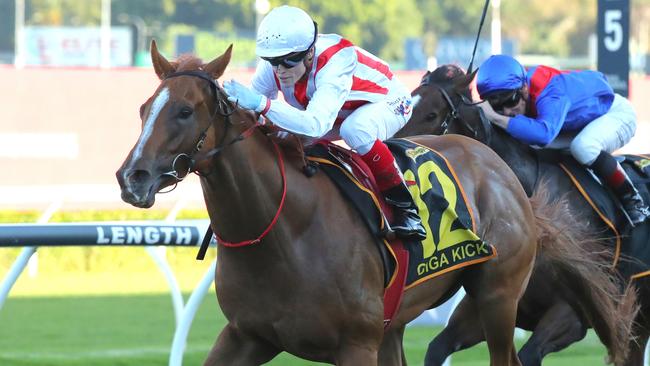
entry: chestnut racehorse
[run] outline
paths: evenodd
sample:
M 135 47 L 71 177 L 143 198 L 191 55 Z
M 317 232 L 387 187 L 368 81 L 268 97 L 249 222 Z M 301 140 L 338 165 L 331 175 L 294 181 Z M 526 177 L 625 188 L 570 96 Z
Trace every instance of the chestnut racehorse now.
M 356 212 L 326 175 L 319 171 L 310 177 L 303 173 L 304 157 L 295 146 L 281 146 L 257 124 L 257 116 L 227 101 L 225 93 L 215 81 L 222 75 L 230 60 L 232 45 L 225 53 L 206 64 L 188 54 L 173 62 L 163 58 L 152 41 L 151 54 L 155 72 L 161 81 L 154 93 L 141 107 L 142 131 L 132 150 L 116 174 L 124 201 L 139 208 L 152 207 L 157 191 L 180 182 L 190 171 L 199 174 L 212 229 L 219 239 L 218 265 L 215 279 L 218 302 L 228 321 L 208 355 L 204 365 L 258 365 L 268 362 L 283 350 L 304 359 L 349 366 L 406 364 L 401 342 L 406 323 L 454 293 L 460 286 L 464 287 L 475 313 L 472 317 L 484 331 L 490 354 L 490 365 L 520 365 L 512 342 L 518 301 L 525 289 L 535 260 L 538 244 L 550 238 L 516 177 L 499 157 L 485 146 L 463 136 L 431 136 L 415 138 L 415 142 L 439 151 L 455 168 L 474 216 L 479 237 L 496 248 L 498 255 L 491 260 L 446 273 L 408 290 L 404 296 L 400 310 L 385 333 L 383 323 L 383 266 L 372 235 Z M 563 221 L 562 217 L 550 215 L 548 222 Z
M 583 242 L 583 255 L 572 256 L 576 268 L 583 267 L 582 279 L 570 282 L 565 278 L 558 278 L 556 265 L 542 256 L 538 258 L 529 285 L 519 305 L 517 327 L 533 331 L 532 335 L 518 354 L 524 365 L 540 365 L 544 356 L 551 352 L 556 352 L 585 337 L 587 329 L 592 325 L 611 354 L 619 354 L 614 358 L 615 364 L 640 365 L 643 361 L 643 352 L 648 336 L 648 322 L 644 315 L 648 313 L 650 301 L 641 301 L 642 308 L 635 320 L 634 292 L 623 294 L 617 311 L 598 305 L 599 299 L 588 295 L 604 285 L 593 275 L 605 271 L 610 272 L 613 254 L 601 220 L 573 185 L 570 179 L 558 165 L 539 160 L 529 146 L 518 142 L 501 129 L 493 126 L 481 116 L 479 109 L 472 104 L 469 86 L 475 74 L 466 75 L 464 71 L 455 65 L 445 65 L 425 74 L 419 87 L 412 92 L 415 104 L 412 119 L 396 136 L 408 136 L 424 134 L 460 134 L 471 137 L 489 146 L 512 168 L 528 194 L 541 190 L 539 182 L 546 181 L 552 197 L 565 197 L 570 204 L 569 209 L 577 224 L 589 232 L 592 237 L 602 236 L 601 240 Z M 448 355 L 484 340 L 482 333 L 472 325 L 463 313 L 470 311 L 461 303 L 449 324 L 430 344 L 427 359 L 431 365 L 441 364 Z M 624 245 L 645 236 L 641 244 L 649 246 L 648 237 L 650 222 L 633 231 L 633 237 L 624 238 Z M 635 280 L 640 292 L 640 299 L 650 299 L 647 279 Z M 624 359 L 626 344 L 631 338 L 628 334 L 633 323 L 638 328 L 634 330 L 641 342 L 631 341 L 629 357 Z

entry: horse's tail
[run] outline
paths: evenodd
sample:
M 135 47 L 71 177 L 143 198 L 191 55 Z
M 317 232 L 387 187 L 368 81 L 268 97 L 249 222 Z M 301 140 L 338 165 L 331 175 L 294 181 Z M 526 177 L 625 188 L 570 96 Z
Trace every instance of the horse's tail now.
M 601 341 L 608 349 L 609 361 L 619 365 L 625 360 L 629 347 L 629 342 L 632 338 L 632 325 L 639 308 L 636 302 L 636 292 L 630 288 L 625 288 L 622 280 L 612 268 L 612 250 L 606 246 L 606 241 L 595 232 L 576 220 L 569 209 L 568 200 L 563 197 L 551 203 L 549 191 L 546 184 L 542 182 L 531 199 L 538 229 L 538 243 L 540 247 L 536 265 L 545 265 L 552 270 L 553 280 L 568 294 L 572 294 L 576 301 L 570 301 L 572 306 L 577 307 L 594 329 Z

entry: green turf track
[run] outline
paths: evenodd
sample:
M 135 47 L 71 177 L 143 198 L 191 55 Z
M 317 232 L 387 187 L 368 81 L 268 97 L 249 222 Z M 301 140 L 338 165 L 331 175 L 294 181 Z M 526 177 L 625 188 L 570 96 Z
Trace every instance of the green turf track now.
M 10 297 L 0 311 L 0 366 L 39 366 L 80 365 L 108 366 L 135 365 L 167 365 L 174 325 L 171 301 L 168 294 L 146 295 L 78 296 L 52 297 Z M 183 365 L 200 365 L 225 320 L 218 309 L 215 296 L 211 293 L 203 303 L 191 330 Z M 586 339 L 562 353 L 549 357 L 543 365 L 603 365 L 604 349 L 591 332 Z M 405 347 L 408 360 L 410 365 L 421 365 L 428 342 L 439 328 L 410 327 L 405 338 Z M 488 363 L 486 347 L 482 345 L 454 355 L 452 365 L 484 365 Z M 283 354 L 268 364 L 277 366 L 318 365 Z

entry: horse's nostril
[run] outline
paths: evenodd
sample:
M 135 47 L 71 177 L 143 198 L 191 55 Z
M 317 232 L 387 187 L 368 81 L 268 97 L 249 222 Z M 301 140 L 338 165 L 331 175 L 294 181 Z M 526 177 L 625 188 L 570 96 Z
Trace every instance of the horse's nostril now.
M 151 177 L 150 173 L 144 170 L 131 170 L 126 176 L 126 178 L 127 184 L 131 186 L 140 184 L 147 181 Z

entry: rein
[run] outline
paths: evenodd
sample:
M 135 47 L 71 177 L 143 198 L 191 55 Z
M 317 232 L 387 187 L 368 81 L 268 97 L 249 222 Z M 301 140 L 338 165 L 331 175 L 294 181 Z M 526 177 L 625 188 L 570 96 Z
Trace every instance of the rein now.
M 202 131 L 194 148 L 190 154 L 180 153 L 173 159 L 171 171 L 162 174 L 168 175 L 176 179 L 173 190 L 177 185 L 181 181 L 191 172 L 205 178 L 207 174 L 199 172 L 196 167 L 198 163 L 215 158 L 225 149 L 251 136 L 260 125 L 256 123 L 226 143 L 225 138 L 231 123 L 230 117 L 236 110 L 227 100 L 225 93 L 208 73 L 200 70 L 192 71 L 179 71 L 166 76 L 163 80 L 175 77 L 184 76 L 198 77 L 208 82 L 218 106 L 210 117 L 208 126 Z M 276 141 L 270 140 L 277 154 L 282 182 L 282 194 L 278 208 L 272 220 L 263 232 L 255 239 L 236 242 L 229 242 L 222 239 L 218 234 L 213 233 L 218 242 L 227 247 L 240 247 L 259 243 L 271 230 L 277 222 L 284 206 L 287 190 L 287 182 L 283 158 L 281 150 Z M 208 132 L 218 114 L 224 118 L 226 127 L 222 137 L 217 146 L 204 153 L 199 154 L 204 144 Z M 177 161 L 182 158 L 188 159 L 189 163 L 187 171 L 183 175 L 179 174 L 176 165 Z M 203 259 L 210 241 L 204 239 L 198 252 L 197 259 Z M 206 238 L 213 232 L 210 226 Z

